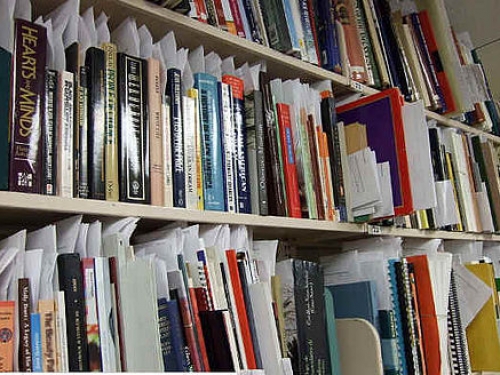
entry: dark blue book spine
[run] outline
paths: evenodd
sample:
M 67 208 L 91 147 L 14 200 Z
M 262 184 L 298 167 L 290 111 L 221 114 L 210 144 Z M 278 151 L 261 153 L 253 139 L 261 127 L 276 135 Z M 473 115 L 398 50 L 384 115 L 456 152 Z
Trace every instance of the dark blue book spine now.
M 168 300 L 165 298 L 160 298 L 158 301 L 159 327 L 160 337 L 160 343 L 162 352 L 165 371 L 186 371 L 190 369 L 190 364 L 186 362 L 186 357 L 183 349 L 186 347 L 184 340 L 181 320 L 178 305 L 176 300 Z
M 41 327 L 41 318 L 39 313 L 31 313 L 31 334 L 32 356 L 32 372 L 43 372 L 42 357 L 42 350 Z
M 318 44 L 320 49 L 321 65 L 325 69 L 339 73 L 342 71 L 339 42 L 337 33 L 334 12 L 335 7 L 332 0 L 316 0 L 315 4 L 317 23 Z
M 167 82 L 166 95 L 171 98 L 170 112 L 171 128 L 172 169 L 173 195 L 174 207 L 186 207 L 185 190 L 184 150 L 183 119 L 181 81 L 181 72 L 177 69 L 169 69 L 167 73 Z
M 204 176 L 203 185 L 205 208 L 206 210 L 221 211 L 225 211 L 225 193 L 223 172 L 222 141 L 219 99 L 218 90 L 218 81 L 214 76 L 204 73 L 197 73 L 195 76 L 195 82 L 194 87 L 199 90 L 200 116 L 200 122 L 202 137 L 202 167 Z

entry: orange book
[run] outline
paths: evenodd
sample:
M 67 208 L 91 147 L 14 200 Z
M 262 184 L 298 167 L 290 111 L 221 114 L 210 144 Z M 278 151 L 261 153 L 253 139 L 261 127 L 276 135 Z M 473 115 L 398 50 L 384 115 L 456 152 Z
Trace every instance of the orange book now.
M 14 341 L 15 309 L 15 301 L 0 301 L 0 372 L 14 372 L 14 347 L 15 339 Z
M 330 165 L 330 159 L 328 145 L 327 135 L 318 126 L 317 130 L 318 136 L 319 151 L 321 160 L 321 164 L 323 171 L 324 179 L 325 197 L 327 202 L 326 207 L 326 220 L 334 221 L 335 217 L 335 206 L 333 194 L 333 183 Z
M 441 375 L 441 361 L 440 344 L 438 322 L 434 299 L 428 260 L 427 255 L 411 256 L 406 258 L 408 262 L 413 264 L 419 313 L 422 336 L 425 365 L 427 371 L 427 375 Z
M 226 255 L 230 276 L 231 284 L 233 291 L 237 313 L 247 362 L 248 369 L 257 369 L 253 344 L 244 298 L 243 292 L 240 280 L 237 261 L 236 250 L 227 250 Z

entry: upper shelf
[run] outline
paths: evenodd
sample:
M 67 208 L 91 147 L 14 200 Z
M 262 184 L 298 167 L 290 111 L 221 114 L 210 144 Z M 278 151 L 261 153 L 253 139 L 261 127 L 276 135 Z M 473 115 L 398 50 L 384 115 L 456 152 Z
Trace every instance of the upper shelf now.
M 329 80 L 333 82 L 335 94 L 339 96 L 346 94 L 359 92 L 367 95 L 377 93 L 376 89 L 368 87 L 336 73 L 331 72 L 314 65 L 286 55 L 272 49 L 236 36 L 207 24 L 202 23 L 181 14 L 165 9 L 145 0 L 80 0 L 82 10 L 94 5 L 96 14 L 101 11 L 105 11 L 110 18 L 110 27 L 115 27 L 130 15 L 135 18 L 139 25 L 146 24 L 156 40 L 162 37 L 169 31 L 174 31 L 179 46 L 193 49 L 203 44 L 207 51 L 214 51 L 224 57 L 235 55 L 236 64 L 242 64 L 246 62 L 255 63 L 266 60 L 267 69 L 271 76 L 287 79 L 300 79 L 307 82 L 314 82 L 320 80 Z M 481 134 L 496 144 L 500 144 L 500 137 L 495 136 L 432 112 L 426 111 L 427 117 L 437 120 L 441 125 L 457 128 L 475 134 Z M 36 14 L 47 14 L 64 0 L 33 0 Z
M 225 213 L 221 212 L 191 210 L 180 208 L 169 208 L 127 203 L 59 197 L 0 191 L 0 229 L 9 232 L 23 228 L 34 229 L 71 215 L 82 214 L 89 220 L 96 218 L 104 219 L 110 217 L 127 217 L 132 216 L 141 218 L 141 225 L 144 230 L 160 227 L 170 222 L 178 221 L 190 223 L 244 225 L 252 227 L 256 238 L 275 238 L 282 239 L 305 246 L 328 246 L 335 240 L 342 240 L 376 235 L 386 235 L 402 237 L 408 237 L 494 241 L 500 241 L 500 235 L 463 233 L 440 231 L 427 231 L 408 229 L 401 229 L 360 224 L 338 223 L 305 219 Z

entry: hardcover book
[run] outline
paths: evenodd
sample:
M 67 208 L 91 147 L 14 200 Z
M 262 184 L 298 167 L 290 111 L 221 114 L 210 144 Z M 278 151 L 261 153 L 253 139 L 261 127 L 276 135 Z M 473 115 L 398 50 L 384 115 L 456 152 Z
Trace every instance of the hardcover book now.
M 40 193 L 42 176 L 41 169 L 41 133 L 43 117 L 43 99 L 45 91 L 45 71 L 47 52 L 47 35 L 45 27 L 18 18 L 15 22 L 15 34 L 14 53 L 12 70 L 13 74 L 12 80 L 13 94 L 12 110 L 13 114 L 10 135 L 10 157 L 9 190 L 13 191 L 33 193 Z
M 119 99 L 119 159 L 121 160 L 119 173 L 120 179 L 120 201 L 149 204 L 150 198 L 149 124 L 147 98 L 148 87 L 147 82 L 147 64 L 145 60 L 137 58 L 122 53 L 118 54 Z
M 9 129 L 11 122 L 10 118 L 11 92 L 11 74 L 12 54 L 6 50 L 0 47 L 0 80 L 1 84 L 0 95 L 0 116 L 0 143 L 0 190 L 9 190 L 9 185 Z
M 337 108 L 338 119 L 347 124 L 358 122 L 366 125 L 368 143 L 371 149 L 375 151 L 378 163 L 389 161 L 391 167 L 391 179 L 394 207 L 396 216 L 409 215 L 413 210 L 413 203 L 412 199 L 407 155 L 406 153 L 402 112 L 403 101 L 398 89 L 389 89 L 380 93 L 363 98 L 351 103 Z
M 42 168 L 43 172 L 42 179 L 41 193 L 48 195 L 56 195 L 57 155 L 57 139 L 58 117 L 57 113 L 58 109 L 58 72 L 51 70 L 46 70 L 46 88 L 44 104 L 44 125 L 42 128 Z
M 89 161 L 91 157 L 89 153 L 89 138 L 92 138 L 92 132 L 89 133 L 89 109 L 91 109 L 91 104 L 89 98 L 90 85 L 89 87 L 89 70 L 87 66 L 81 66 L 79 73 L 79 84 L 77 87 L 76 99 L 78 104 L 77 117 L 75 117 L 77 120 L 74 131 L 74 170 L 73 172 L 75 177 L 74 182 L 74 196 L 81 198 L 89 198 Z

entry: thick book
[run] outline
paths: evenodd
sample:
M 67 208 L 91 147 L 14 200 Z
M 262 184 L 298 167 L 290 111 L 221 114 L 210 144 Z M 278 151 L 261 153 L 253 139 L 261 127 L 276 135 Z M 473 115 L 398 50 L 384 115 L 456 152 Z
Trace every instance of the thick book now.
M 276 274 L 281 277 L 286 328 L 287 346 L 287 356 L 292 359 L 293 373 L 302 374 L 308 373 L 319 374 L 330 374 L 330 357 L 328 349 L 327 338 L 325 334 L 326 330 L 325 302 L 323 297 L 324 289 L 323 273 L 321 268 L 317 263 L 294 259 L 290 259 L 276 263 Z
M 74 168 L 73 172 L 74 176 L 74 196 L 80 198 L 89 198 L 89 135 L 92 136 L 92 133 L 89 134 L 89 109 L 91 109 L 89 99 L 90 84 L 89 77 L 89 66 L 81 66 L 78 75 L 78 84 L 76 87 L 76 96 L 75 100 L 76 106 L 74 136 L 74 146 L 73 150 L 74 156 Z
M 106 200 L 115 201 L 119 201 L 119 181 L 118 172 L 119 168 L 118 149 L 118 100 L 117 77 L 117 48 L 115 44 L 109 43 L 105 43 L 101 46 L 104 52 L 105 60 L 104 89 L 105 117 L 105 148 L 104 152 L 105 162 L 105 192 Z
M 106 89 L 105 85 L 106 63 L 106 55 L 103 49 L 94 47 L 90 47 L 86 53 L 86 64 L 88 68 L 88 181 L 89 198 L 102 200 L 106 199 L 105 158 L 106 102 Z M 81 145 L 81 149 L 86 146 Z
M 313 182 L 314 190 L 316 197 L 316 202 L 318 217 L 319 220 L 325 220 L 326 214 L 325 210 L 323 190 L 321 178 L 321 173 L 319 155 L 319 150 L 316 133 L 317 133 L 314 123 L 313 115 L 307 116 L 306 125 L 307 132 L 310 150 L 311 164 Z
M 199 154 L 198 150 L 198 146 L 200 134 L 199 130 L 197 100 L 197 91 L 195 97 L 183 96 L 183 113 L 184 122 L 183 131 L 185 178 L 185 186 L 186 208 L 191 209 L 198 209 L 200 201 L 198 194 L 198 178 L 202 178 L 198 174 L 198 158 Z
M 266 168 L 266 180 L 274 183 L 268 183 L 267 188 L 269 215 L 278 216 L 286 216 L 286 207 L 284 185 L 281 176 L 281 172 L 280 168 L 278 142 L 277 119 L 275 115 L 272 93 L 271 93 L 269 77 L 266 73 L 260 72 L 261 91 L 263 99 L 264 135 L 264 148 Z
M 290 111 L 290 106 L 283 103 L 278 103 L 277 105 L 278 125 L 284 163 L 285 181 L 285 189 L 287 205 L 287 213 L 289 217 L 302 218 L 302 213 L 300 199 L 296 164 L 294 148 L 294 142 L 293 138 Z
M 0 190 L 9 190 L 9 134 L 10 130 L 9 127 L 11 122 L 10 117 L 11 93 L 11 76 L 12 54 L 8 51 L 0 47 L 0 104 L 0 125 L 0 151 Z
M 68 356 L 68 371 L 89 372 L 88 344 L 87 340 L 86 325 L 85 300 L 82 275 L 80 265 L 80 258 L 79 254 L 60 254 L 57 258 L 57 268 L 59 279 L 59 288 L 64 294 Z
M 56 319 L 55 300 L 40 300 L 38 303 L 38 311 L 40 314 L 41 323 L 42 353 L 42 364 L 43 372 L 56 372 L 56 336 L 55 332 L 56 326 Z
M 327 0 L 323 1 L 319 0 L 309 0 L 309 9 L 314 8 L 315 12 L 317 35 L 318 42 L 321 59 L 321 66 L 326 69 L 337 73 L 341 73 L 343 69 L 347 69 L 347 67 L 342 67 L 340 51 L 340 45 L 335 18 L 335 7 L 334 0 Z
M 228 317 L 227 319 L 228 312 L 223 310 L 214 310 L 212 311 L 201 311 L 199 314 L 200 319 L 203 330 L 203 334 L 207 347 L 207 352 L 211 370 L 214 371 L 235 371 L 237 368 L 233 362 L 232 358 L 229 354 L 231 350 L 229 338 L 229 334 Z
M 359 318 L 364 319 L 371 323 L 376 329 L 378 325 L 378 313 L 376 305 L 375 285 L 370 281 L 362 281 L 357 282 L 326 287 L 332 295 L 335 302 L 335 319 Z
M 147 97 L 148 89 L 147 74 L 148 76 L 147 64 L 145 60 L 120 53 L 118 57 L 119 107 L 119 152 L 120 166 L 119 170 L 120 182 L 120 200 L 126 202 L 150 204 L 150 197 L 149 122 L 147 100 L 142 99 Z
M 202 137 L 202 156 L 203 176 L 204 206 L 206 210 L 219 211 L 226 211 L 226 202 L 224 182 L 222 139 L 220 108 L 218 92 L 218 84 L 217 80 L 214 76 L 204 73 L 197 73 L 194 77 L 195 81 L 194 86 L 199 91 L 200 125 Z
M 168 300 L 165 298 L 160 298 L 158 302 L 159 328 L 160 336 L 160 343 L 162 352 L 164 368 L 165 371 L 182 372 L 193 371 L 189 353 L 189 349 L 186 345 L 184 337 L 183 328 L 177 299 Z
M 58 109 L 57 103 L 58 89 L 58 72 L 51 70 L 46 70 L 46 81 L 44 107 L 44 124 L 42 127 L 42 168 L 43 172 L 41 184 L 41 194 L 56 195 L 57 155 L 57 123 L 58 117 L 57 113 Z
M 32 372 L 32 353 L 31 330 L 31 297 L 30 280 L 27 278 L 23 278 L 18 280 L 18 308 L 19 340 L 19 344 L 18 355 L 19 353 L 18 364 L 19 370 L 23 372 Z
M 184 151 L 183 121 L 182 94 L 181 72 L 177 69 L 172 68 L 167 71 L 167 79 L 166 94 L 170 99 L 170 125 L 172 165 L 173 202 L 175 207 L 186 207 Z
M 293 50 L 291 39 L 287 26 L 282 0 L 270 0 L 268 1 L 260 1 L 260 5 L 266 29 L 270 47 L 284 53 L 289 53 Z
M 235 170 L 234 169 L 236 185 L 235 187 L 236 193 L 236 207 L 238 213 L 251 213 L 250 181 L 249 181 L 247 145 L 246 118 L 244 91 L 244 81 L 236 76 L 228 75 L 224 75 L 222 79 L 226 83 L 231 87 L 232 99 L 232 120 L 233 126 Z
M 14 52 L 12 70 L 12 120 L 10 134 L 9 190 L 14 191 L 32 193 L 41 193 L 41 132 L 43 117 L 43 99 L 45 91 L 45 72 L 47 53 L 47 33 L 45 27 L 18 18 L 15 22 L 15 33 Z
M 303 31 L 304 35 L 304 48 L 306 52 L 308 60 L 311 63 L 317 65 L 319 64 L 319 55 L 316 44 L 315 39 L 315 31 L 312 31 L 316 23 L 312 24 L 311 21 L 312 20 L 308 4 L 308 0 L 299 0 L 298 5 L 300 13 L 300 17 Z
M 16 318 L 15 317 L 15 301 L 0 301 L 0 329 L 2 333 L 2 340 L 0 340 L 0 368 L 2 372 L 14 372 L 14 353 L 16 345 L 15 342 L 16 339 L 14 335 Z
M 380 93 L 363 98 L 351 103 L 337 108 L 338 119 L 346 124 L 358 122 L 366 125 L 368 143 L 371 149 L 375 151 L 378 163 L 389 161 L 391 168 L 391 180 L 394 208 L 396 216 L 409 215 L 413 210 L 413 205 L 410 181 L 408 161 L 405 144 L 404 127 L 402 113 L 403 101 L 398 89 L 389 89 Z

